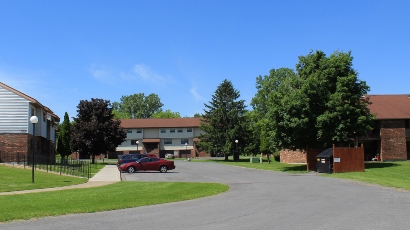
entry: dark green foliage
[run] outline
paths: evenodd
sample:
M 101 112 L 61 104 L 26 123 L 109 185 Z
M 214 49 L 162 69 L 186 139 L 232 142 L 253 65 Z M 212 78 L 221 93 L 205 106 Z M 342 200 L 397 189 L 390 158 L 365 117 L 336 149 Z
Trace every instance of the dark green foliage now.
M 276 128 L 278 127 L 277 123 L 281 121 L 273 119 L 272 113 L 279 105 L 278 99 L 285 97 L 289 92 L 286 91 L 286 82 L 290 83 L 296 76 L 295 72 L 293 70 L 286 68 L 281 68 L 276 70 L 274 69 L 270 70 L 269 75 L 261 76 L 257 76 L 256 83 L 257 93 L 250 103 L 254 110 L 251 118 L 253 122 L 253 128 L 255 137 L 260 146 L 260 152 L 267 154 L 275 152 L 280 146 L 280 144 L 276 143 L 272 137 L 277 133 Z
M 366 82 L 358 80 L 357 73 L 353 68 L 351 53 L 334 52 L 329 58 L 321 51 L 316 51 L 300 57 L 296 69 L 296 73 L 288 69 L 271 70 L 270 75 L 263 78 L 257 77 L 257 85 L 258 93 L 252 101 L 252 105 L 257 113 L 258 124 L 261 129 L 261 135 L 268 137 L 266 141 L 270 149 L 277 148 L 293 148 L 304 149 L 308 146 L 313 147 L 328 147 L 334 144 L 348 144 L 353 142 L 355 138 L 364 134 L 367 130 L 371 129 L 374 118 L 367 107 L 369 100 L 362 98 L 370 89 Z
M 104 154 L 108 151 L 115 151 L 116 147 L 124 141 L 126 137 L 126 132 L 120 128 L 120 120 L 113 118 L 112 109 L 108 100 L 98 99 L 91 98 L 91 101 L 81 100 L 77 107 L 78 116 L 73 120 L 75 121 L 72 126 L 71 145 L 72 151 L 78 151 L 81 153 L 87 153 L 91 155 L 94 163 L 95 155 Z
M 155 94 L 151 94 L 147 96 L 144 95 L 144 93 L 140 93 L 127 96 L 121 96 L 121 102 L 113 102 L 113 108 L 115 112 L 116 118 L 120 119 L 131 118 L 151 118 L 153 114 L 162 111 L 162 104 L 159 97 Z
M 244 100 L 237 100 L 240 96 L 239 91 L 235 90 L 231 82 L 225 79 L 217 88 L 213 95 L 209 105 L 205 104 L 206 109 L 204 109 L 203 119 L 201 120 L 200 129 L 206 132 L 198 137 L 201 140 L 198 144 L 201 149 L 212 153 L 215 149 L 225 153 L 225 159 L 228 160 L 228 154 L 232 153 L 236 147 L 243 151 L 243 149 L 246 145 L 245 141 L 246 129 L 246 124 L 247 126 L 245 115 L 246 111 L 244 103 Z M 235 140 L 238 140 L 238 146 L 235 145 Z
M 268 151 L 262 149 L 261 142 L 260 130 L 258 126 L 256 124 L 256 113 L 253 109 L 253 111 L 247 111 L 245 114 L 246 122 L 245 129 L 246 135 L 243 136 L 246 144 L 244 148 L 244 155 L 250 156 L 249 155 L 255 156 L 259 153 L 261 152 L 268 153 Z
M 71 153 L 70 143 L 71 137 L 71 125 L 69 120 L 69 116 L 67 112 L 66 112 L 64 116 L 64 120 L 60 127 L 57 144 L 57 153 L 60 154 L 61 157 L 64 158 L 70 155 Z

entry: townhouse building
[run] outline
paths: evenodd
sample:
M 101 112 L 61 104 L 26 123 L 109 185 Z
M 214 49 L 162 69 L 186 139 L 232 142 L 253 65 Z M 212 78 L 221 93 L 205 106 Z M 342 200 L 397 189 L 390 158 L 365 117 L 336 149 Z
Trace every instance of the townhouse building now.
M 147 119 L 121 119 L 121 127 L 127 131 L 127 138 L 122 144 L 117 147 L 115 153 L 109 153 L 111 159 L 113 154 L 117 155 L 135 153 L 152 153 L 163 158 L 167 154 L 172 154 L 176 157 L 187 158 L 210 155 L 199 151 L 196 143 L 199 141 L 197 137 L 204 132 L 200 130 L 200 118 L 151 118 Z
M 376 115 L 376 121 L 373 129 L 368 131 L 367 135 L 358 139 L 359 144 L 363 144 L 365 152 L 365 160 L 370 160 L 377 156 L 383 161 L 410 160 L 410 95 L 406 94 L 402 94 L 400 95 L 364 95 L 369 99 L 371 103 L 368 107 L 371 113 Z
M 368 98 L 371 103 L 368 107 L 371 113 L 375 115 L 376 117 L 373 129 L 369 130 L 365 136 L 361 137 L 356 140 L 358 146 L 363 146 L 364 150 L 364 155 L 365 161 L 379 160 L 384 161 L 399 161 L 410 160 L 410 94 L 396 94 L 394 95 L 365 95 L 364 97 Z M 280 153 L 280 161 L 283 163 L 307 163 L 306 155 L 307 157 L 306 150 L 296 150 L 282 149 Z M 339 143 L 333 143 L 337 145 Z
M 54 114 L 52 110 L 45 106 L 35 99 L 5 84 L 0 82 L 0 153 L 5 154 L 32 153 L 31 141 L 34 137 L 34 154 L 49 155 L 55 155 L 56 132 L 55 123 L 60 121 L 60 118 Z M 33 125 L 30 121 L 31 116 L 38 116 L 38 122 L 35 126 L 35 134 L 34 132 Z

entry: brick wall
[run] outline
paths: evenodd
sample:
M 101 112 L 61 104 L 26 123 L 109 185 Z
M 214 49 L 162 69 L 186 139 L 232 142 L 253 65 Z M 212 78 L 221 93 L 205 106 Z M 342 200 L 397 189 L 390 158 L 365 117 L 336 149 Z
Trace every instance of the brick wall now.
M 26 133 L 22 133 L 20 134 L 0 134 L 0 151 L 6 153 L 18 153 L 16 152 L 25 153 L 31 151 L 30 144 L 30 139 L 31 135 L 30 135 Z
M 197 152 L 196 158 L 197 157 L 209 157 L 212 155 L 204 151 L 200 151 L 202 152 Z
M 297 150 L 283 149 L 280 152 L 280 162 L 283 163 L 307 163 L 306 160 L 306 158 L 305 151 L 301 150 Z
M 381 137 L 381 149 L 380 156 L 382 161 L 397 160 L 407 160 L 406 134 L 405 125 L 404 120 L 389 120 L 385 121 L 381 121 L 380 125 L 381 125 L 380 135 Z
M 7 153 L 32 153 L 31 140 L 32 134 L 22 133 L 20 134 L 0 134 L 0 151 Z M 38 154 L 55 155 L 55 150 L 54 144 L 50 141 L 45 139 L 44 137 L 36 136 L 34 142 L 34 153 Z

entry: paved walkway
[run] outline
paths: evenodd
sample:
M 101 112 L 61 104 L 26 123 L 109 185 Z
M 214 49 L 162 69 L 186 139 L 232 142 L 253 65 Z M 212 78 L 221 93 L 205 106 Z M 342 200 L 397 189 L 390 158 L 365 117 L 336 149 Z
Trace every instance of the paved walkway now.
M 106 165 L 106 166 L 91 178 L 90 178 L 88 182 L 81 184 L 67 186 L 51 188 L 38 189 L 28 190 L 19 191 L 7 192 L 0 192 L 0 195 L 6 195 L 23 194 L 39 192 L 53 191 L 69 189 L 84 188 L 102 186 L 115 183 L 121 180 L 120 176 L 120 172 L 118 170 L 116 165 Z

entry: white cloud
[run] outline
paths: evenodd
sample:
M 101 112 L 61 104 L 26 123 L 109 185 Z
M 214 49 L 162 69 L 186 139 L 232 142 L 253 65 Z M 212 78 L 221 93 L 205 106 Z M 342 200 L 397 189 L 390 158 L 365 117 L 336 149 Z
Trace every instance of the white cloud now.
M 200 95 L 199 94 L 197 91 L 196 87 L 194 87 L 190 89 L 190 93 L 194 96 L 195 100 L 200 101 L 205 101 L 205 98 Z
M 102 81 L 106 81 L 110 79 L 111 75 L 111 71 L 109 71 L 107 67 L 102 65 L 92 64 L 90 68 L 88 70 L 95 79 Z
M 138 64 L 134 66 L 133 71 L 133 72 L 137 74 L 137 76 L 145 82 L 148 83 L 154 83 L 159 84 L 157 83 L 163 84 L 168 82 L 168 80 L 167 78 L 156 73 L 150 69 L 151 68 L 146 65 L 142 64 Z

